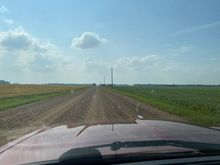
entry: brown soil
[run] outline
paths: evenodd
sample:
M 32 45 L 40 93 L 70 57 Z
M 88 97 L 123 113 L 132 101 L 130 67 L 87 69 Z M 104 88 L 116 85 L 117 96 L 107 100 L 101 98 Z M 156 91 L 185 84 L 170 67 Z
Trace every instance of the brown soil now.
M 37 102 L 14 108 L 0 112 L 0 146 L 21 136 L 27 133 L 32 131 L 46 126 L 50 126 L 56 124 L 65 124 L 69 126 L 84 124 L 102 123 L 129 122 L 135 122 L 136 118 L 150 119 L 157 119 L 168 120 L 183 121 L 183 120 L 175 116 L 169 114 L 156 108 L 146 105 L 135 100 L 103 88 L 95 87 L 91 88 L 88 88 L 69 95 L 61 96 Z

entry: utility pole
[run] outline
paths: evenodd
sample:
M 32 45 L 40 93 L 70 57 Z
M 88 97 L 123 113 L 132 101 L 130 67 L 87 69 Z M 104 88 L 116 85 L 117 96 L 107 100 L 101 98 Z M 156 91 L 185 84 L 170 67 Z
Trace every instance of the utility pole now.
M 105 75 L 104 77 L 104 87 L 105 85 Z
M 111 67 L 111 85 L 113 89 L 113 67 Z

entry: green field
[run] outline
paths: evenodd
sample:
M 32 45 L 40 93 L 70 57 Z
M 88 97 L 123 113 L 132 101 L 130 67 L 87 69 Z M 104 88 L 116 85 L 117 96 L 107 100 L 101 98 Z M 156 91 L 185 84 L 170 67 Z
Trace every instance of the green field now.
M 40 85 L 0 85 L 0 111 L 15 107 L 22 105 L 27 104 L 45 99 L 46 99 L 57 96 L 61 96 L 67 94 L 69 94 L 75 91 L 77 91 L 83 88 L 84 87 L 74 86 L 60 86 Z
M 212 125 L 220 125 L 220 87 L 206 86 L 147 86 L 143 87 L 139 86 L 131 86 L 129 87 L 115 87 L 114 90 L 148 104 L 159 108 L 168 112 L 176 115 L 181 117 L 194 124 L 209 126 Z

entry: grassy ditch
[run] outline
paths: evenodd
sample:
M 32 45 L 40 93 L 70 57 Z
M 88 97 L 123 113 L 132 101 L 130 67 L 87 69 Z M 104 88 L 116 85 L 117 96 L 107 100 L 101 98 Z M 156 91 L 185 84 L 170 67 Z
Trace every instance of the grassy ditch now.
M 174 87 L 160 86 L 137 87 L 133 86 L 134 87 L 116 87 L 112 90 L 136 99 L 147 104 L 154 106 L 170 113 L 184 118 L 194 124 L 206 126 L 215 125 L 220 125 L 220 87 L 196 86 L 178 86 Z
M 82 89 L 86 87 L 65 86 L 58 86 L 38 85 L 1 85 L 0 88 L 1 89 L 0 94 L 0 111 L 19 106 L 35 102 L 53 97 L 60 96 L 67 94 L 69 94 Z

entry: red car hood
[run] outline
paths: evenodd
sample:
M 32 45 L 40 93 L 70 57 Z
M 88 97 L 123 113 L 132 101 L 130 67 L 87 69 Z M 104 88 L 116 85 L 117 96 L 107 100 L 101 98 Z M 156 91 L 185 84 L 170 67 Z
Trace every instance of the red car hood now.
M 101 124 L 97 125 L 81 126 L 70 128 L 68 126 L 64 125 L 59 126 L 47 129 L 41 129 L 20 138 L 4 146 L 0 147 L 0 164 L 20 164 L 58 159 L 61 155 L 71 149 L 112 143 L 120 141 L 120 142 L 133 141 L 144 141 L 167 140 L 183 141 L 207 143 L 213 143 L 220 144 L 220 132 L 216 130 L 181 123 L 155 120 L 136 120 L 135 122 L 127 124 Z M 186 148 L 174 147 L 170 146 L 162 147 L 150 147 L 143 149 L 146 151 L 164 152 L 168 151 L 174 151 L 176 152 L 186 150 Z M 103 149 L 101 154 L 114 154 L 115 152 L 107 149 Z M 129 152 L 126 150 L 122 150 L 119 152 Z M 132 152 L 132 149 L 128 151 Z

